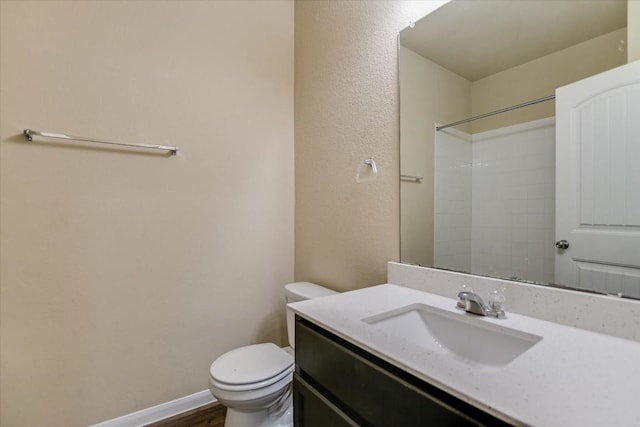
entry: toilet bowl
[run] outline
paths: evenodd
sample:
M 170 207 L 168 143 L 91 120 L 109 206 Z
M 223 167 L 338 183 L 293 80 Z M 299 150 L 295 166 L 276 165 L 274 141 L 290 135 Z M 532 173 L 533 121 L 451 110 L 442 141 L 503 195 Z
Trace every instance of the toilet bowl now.
M 295 346 L 294 327 L 294 313 L 286 307 L 288 337 L 291 347 L 281 348 L 272 343 L 265 343 L 245 346 L 230 351 L 217 358 L 210 367 L 210 390 L 214 397 L 228 408 L 224 427 L 288 427 L 293 425 L 293 411 L 291 387 L 294 369 L 293 347 Z M 307 282 L 298 282 L 285 285 L 285 302 L 290 303 L 335 294 L 335 291 Z

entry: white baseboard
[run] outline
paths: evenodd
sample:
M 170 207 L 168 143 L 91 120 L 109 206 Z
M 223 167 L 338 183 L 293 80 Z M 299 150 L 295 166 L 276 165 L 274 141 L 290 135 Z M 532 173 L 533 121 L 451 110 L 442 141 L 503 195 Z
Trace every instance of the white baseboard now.
M 109 420 L 90 426 L 91 427 L 138 427 L 165 419 L 179 414 L 217 401 L 211 394 L 209 390 L 203 390 L 203 391 L 154 406 Z

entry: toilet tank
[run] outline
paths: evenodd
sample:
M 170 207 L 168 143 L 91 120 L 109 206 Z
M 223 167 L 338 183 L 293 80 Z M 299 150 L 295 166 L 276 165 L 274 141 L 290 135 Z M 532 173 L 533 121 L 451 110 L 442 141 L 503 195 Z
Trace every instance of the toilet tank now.
M 337 292 L 313 283 L 307 282 L 298 282 L 285 285 L 285 299 L 287 304 L 300 301 L 336 294 Z M 295 313 L 287 307 L 286 311 L 288 340 L 291 347 L 295 349 L 295 331 L 294 327 L 295 319 Z

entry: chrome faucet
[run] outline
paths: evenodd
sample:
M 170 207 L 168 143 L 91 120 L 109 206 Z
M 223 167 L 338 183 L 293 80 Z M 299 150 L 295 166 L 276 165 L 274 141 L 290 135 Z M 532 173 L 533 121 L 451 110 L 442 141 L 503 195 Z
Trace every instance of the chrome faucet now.
M 483 316 L 488 316 L 500 319 L 506 318 L 505 312 L 502 309 L 502 305 L 503 299 L 501 300 L 497 298 L 491 298 L 491 305 L 486 305 L 480 296 L 473 292 L 463 290 L 458 293 L 458 298 L 457 307 L 466 311 L 467 312 Z

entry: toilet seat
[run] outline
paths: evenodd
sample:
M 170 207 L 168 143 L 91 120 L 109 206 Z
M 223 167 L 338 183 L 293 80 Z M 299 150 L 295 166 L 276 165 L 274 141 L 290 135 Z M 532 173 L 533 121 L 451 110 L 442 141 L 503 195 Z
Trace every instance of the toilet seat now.
M 237 348 L 224 354 L 214 361 L 210 368 L 210 380 L 212 385 L 218 389 L 231 392 L 235 391 L 239 392 L 267 387 L 291 375 L 294 369 L 294 358 L 284 350 L 271 343 L 264 343 Z
M 292 364 L 291 367 L 280 374 L 276 376 L 266 380 L 260 382 L 250 383 L 239 385 L 232 385 L 220 382 L 216 380 L 212 377 L 210 377 L 210 383 L 215 387 L 220 390 L 231 392 L 239 392 L 253 390 L 267 387 L 278 382 L 287 377 L 292 376 L 294 370 L 294 366 Z M 288 381 L 291 381 L 290 377 Z

